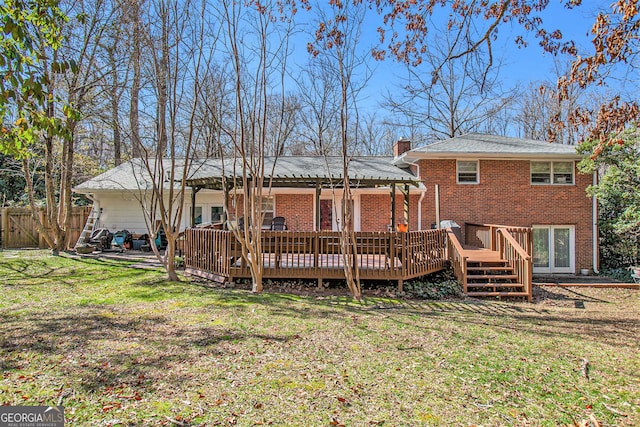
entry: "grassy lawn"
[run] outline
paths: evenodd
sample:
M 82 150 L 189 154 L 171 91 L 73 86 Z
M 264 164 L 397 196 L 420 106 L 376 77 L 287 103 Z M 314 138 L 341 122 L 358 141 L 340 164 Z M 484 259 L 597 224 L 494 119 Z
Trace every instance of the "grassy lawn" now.
M 124 261 L 51 257 L 40 251 L 0 251 L 0 405 L 64 405 L 69 426 L 207 425 L 354 426 L 556 426 L 597 418 L 601 425 L 638 426 L 640 422 L 640 292 L 632 290 L 542 289 L 535 303 L 465 300 L 436 302 L 367 298 L 361 304 L 344 297 L 325 297 L 270 293 L 255 296 L 245 291 L 207 287 L 199 283 L 168 283 L 161 272 L 132 268 Z M 582 370 L 583 358 L 589 361 L 588 379 Z

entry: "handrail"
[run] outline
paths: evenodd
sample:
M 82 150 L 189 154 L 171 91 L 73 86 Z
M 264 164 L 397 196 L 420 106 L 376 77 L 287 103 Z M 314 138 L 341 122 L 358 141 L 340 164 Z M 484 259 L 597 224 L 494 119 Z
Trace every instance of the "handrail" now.
M 512 226 L 500 224 L 493 224 L 481 223 L 483 224 L 477 223 L 471 223 L 465 222 L 465 226 L 467 225 L 471 226 L 484 227 L 506 228 L 512 228 Z
M 444 230 L 446 230 L 447 234 L 451 239 L 452 244 L 455 246 L 458 251 L 458 252 L 462 253 L 463 252 L 463 248 L 461 244 L 458 240 L 451 228 L 448 228 Z
M 525 259 L 530 261 L 531 257 L 520 245 L 511 234 L 508 230 L 507 228 L 499 228 L 497 231 L 502 234 L 505 239 L 509 241 L 510 244 L 514 246 L 514 249 Z
M 462 246 L 452 229 L 446 229 L 447 237 L 447 245 L 448 257 L 455 276 L 458 282 L 462 284 L 464 293 L 467 293 L 467 257 L 463 255 L 464 251 Z
M 511 234 L 507 228 L 502 227 L 497 230 L 498 238 L 498 248 L 501 259 L 507 260 L 513 267 L 519 282 L 523 284 L 526 293 L 529 301 L 532 299 L 532 258 Z
M 473 246 L 480 246 L 494 251 L 498 250 L 497 245 L 497 230 L 501 228 L 508 230 L 513 235 L 517 236 L 516 240 L 520 246 L 524 248 L 527 253 L 531 256 L 533 245 L 531 236 L 532 228 L 528 227 L 510 226 L 506 225 L 490 224 L 465 223 L 465 236 L 466 244 Z

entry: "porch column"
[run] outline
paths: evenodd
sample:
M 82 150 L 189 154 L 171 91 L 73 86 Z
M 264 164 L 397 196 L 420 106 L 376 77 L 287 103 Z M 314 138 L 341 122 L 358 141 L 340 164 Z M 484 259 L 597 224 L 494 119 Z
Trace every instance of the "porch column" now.
M 196 217 L 195 213 L 196 195 L 202 188 L 203 187 L 195 186 L 191 188 L 191 228 L 195 227 L 195 217 Z
M 319 181 L 316 181 L 315 205 L 315 224 L 316 222 L 315 229 L 316 231 L 320 231 L 321 212 L 320 207 L 320 203 L 321 189 L 322 189 L 321 185 Z
M 221 216 L 221 220 L 223 229 L 227 230 L 227 221 L 228 205 L 229 193 L 230 189 L 226 179 L 224 177 L 222 182 L 223 194 L 223 211 Z
M 404 196 L 404 204 L 403 208 L 404 220 L 405 224 L 409 225 L 409 199 L 410 201 L 409 194 L 409 185 L 405 184 L 401 190 Z
M 396 186 L 394 181 L 391 185 L 391 230 L 389 231 L 394 231 L 396 226 L 395 210 L 396 206 Z

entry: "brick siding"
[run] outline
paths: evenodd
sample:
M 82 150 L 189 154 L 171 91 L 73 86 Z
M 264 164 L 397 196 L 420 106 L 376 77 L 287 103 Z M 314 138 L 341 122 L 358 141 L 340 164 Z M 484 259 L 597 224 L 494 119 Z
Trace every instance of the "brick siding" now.
M 275 200 L 275 214 L 286 219 L 288 229 L 292 231 L 314 231 L 314 194 L 277 194 Z
M 391 221 L 391 194 L 362 194 L 360 198 L 361 202 L 361 231 L 387 231 Z M 409 210 L 409 230 L 414 230 L 418 229 L 418 209 L 419 195 L 412 195 L 410 189 Z M 395 218 L 397 223 L 404 223 L 404 196 L 397 191 L 396 195 Z M 424 223 L 423 221 L 423 228 L 427 228 Z M 413 191 L 418 191 L 414 188 Z
M 464 230 L 464 223 L 486 223 L 530 227 L 534 225 L 571 225 L 575 227 L 576 270 L 592 267 L 592 203 L 585 190 L 591 183 L 592 176 L 575 173 L 575 185 L 530 185 L 530 162 L 526 160 L 480 160 L 479 165 L 480 184 L 456 184 L 456 161 L 452 159 L 438 160 L 420 160 L 420 169 L 426 190 L 422 205 L 422 229 L 430 228 L 436 219 L 435 208 L 435 183 L 440 187 L 440 220 L 455 220 Z M 276 194 L 275 214 L 286 218 L 289 229 L 295 231 L 310 231 L 314 229 L 314 194 Z M 391 205 L 390 194 L 365 194 L 360 194 L 360 227 L 362 231 L 386 231 L 391 221 Z M 410 215 L 409 230 L 418 229 L 418 210 L 419 194 L 411 194 L 410 199 Z M 398 190 L 396 197 L 396 223 L 403 223 L 404 196 Z M 241 212 L 241 197 L 239 197 L 239 215 Z
M 435 184 L 439 184 L 440 194 L 440 218 L 454 220 L 464 228 L 464 223 L 488 223 L 530 227 L 534 225 L 575 225 L 576 270 L 592 267 L 592 225 L 591 220 L 592 202 L 585 192 L 587 186 L 591 184 L 592 176 L 575 173 L 575 185 L 530 185 L 530 162 L 525 160 L 480 160 L 479 165 L 480 184 L 456 184 L 456 161 L 448 158 L 443 160 L 420 160 L 420 168 L 427 191 L 423 205 L 423 225 L 435 221 Z

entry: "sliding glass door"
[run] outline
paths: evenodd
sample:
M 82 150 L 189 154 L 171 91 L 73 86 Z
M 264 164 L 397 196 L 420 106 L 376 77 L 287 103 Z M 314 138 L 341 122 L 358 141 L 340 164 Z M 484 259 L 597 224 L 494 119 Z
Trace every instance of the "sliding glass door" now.
M 575 273 L 575 230 L 573 226 L 533 226 L 533 239 L 534 247 L 533 251 L 534 263 L 534 273 Z

